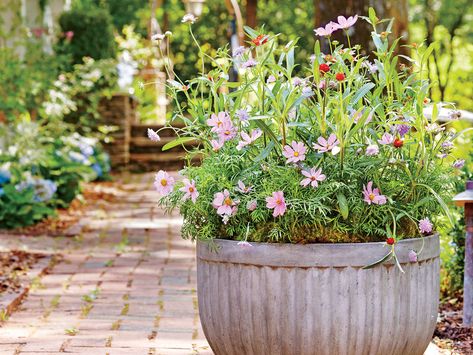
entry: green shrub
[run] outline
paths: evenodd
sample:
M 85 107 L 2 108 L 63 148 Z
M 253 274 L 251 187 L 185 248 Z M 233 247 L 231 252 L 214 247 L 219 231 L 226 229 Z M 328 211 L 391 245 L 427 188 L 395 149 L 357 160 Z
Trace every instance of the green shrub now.
M 100 59 L 113 58 L 116 53 L 113 30 L 112 19 L 107 10 L 96 7 L 88 8 L 75 8 L 61 15 L 59 22 L 63 34 L 72 33 L 72 38 L 65 36 L 59 40 L 56 50 L 57 53 L 65 54 L 69 54 L 71 58 L 72 64 L 82 63 L 83 57 L 90 57 L 96 59 Z

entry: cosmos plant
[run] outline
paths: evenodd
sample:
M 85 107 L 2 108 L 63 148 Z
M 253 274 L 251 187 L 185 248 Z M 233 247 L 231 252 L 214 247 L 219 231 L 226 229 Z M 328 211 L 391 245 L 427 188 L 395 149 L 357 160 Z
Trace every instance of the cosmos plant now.
M 161 195 L 160 204 L 169 210 L 178 208 L 185 219 L 182 231 L 184 238 L 207 240 L 218 238 L 238 240 L 245 247 L 254 242 L 286 242 L 295 243 L 383 241 L 390 249 L 401 239 L 434 234 L 442 215 L 449 214 L 445 202 L 450 196 L 449 176 L 463 163 L 452 156 L 452 149 L 459 134 L 437 119 L 438 106 L 434 104 L 430 120 L 422 113 L 428 103 L 429 83 L 422 76 L 433 48 L 420 45 L 410 46 L 415 55 L 411 58 L 396 55 L 397 40 L 390 44 L 389 36 L 393 21 L 379 21 L 371 9 L 369 17 L 356 16 L 342 17 L 314 30 L 317 37 L 313 55 L 304 63 L 294 63 L 297 40 L 282 44 L 278 43 L 278 36 L 246 29 L 249 39 L 246 46 L 238 47 L 230 53 L 225 49 L 218 50 L 216 57 L 210 57 L 199 45 L 192 32 L 192 21 L 186 18 L 191 35 L 199 49 L 202 64 L 201 73 L 195 78 L 185 81 L 169 71 L 168 89 L 177 109 L 167 128 L 174 129 L 178 139 L 163 146 L 166 150 L 189 141 L 198 142 L 196 148 L 189 153 L 185 168 L 177 175 L 162 171 L 157 172 L 155 186 Z M 377 50 L 368 57 L 358 44 L 350 45 L 349 30 L 360 21 L 368 21 L 373 27 L 372 38 Z M 347 46 L 329 38 L 335 30 L 345 32 Z M 239 82 L 229 82 L 227 74 L 232 67 L 239 72 Z M 150 131 L 150 140 L 159 141 L 159 132 Z M 322 52 L 320 40 L 328 43 L 329 52 Z M 409 260 L 414 261 L 420 251 L 410 251 Z M 184 128 L 172 127 L 175 121 L 185 122 Z M 202 158 L 196 165 L 194 157 Z

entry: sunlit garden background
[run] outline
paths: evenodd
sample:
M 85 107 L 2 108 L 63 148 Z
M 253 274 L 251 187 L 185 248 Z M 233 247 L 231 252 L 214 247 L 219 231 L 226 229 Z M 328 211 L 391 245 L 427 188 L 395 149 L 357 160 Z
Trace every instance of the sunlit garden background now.
M 61 235 L 78 220 L 67 216 L 89 204 L 108 200 L 106 189 L 117 181 L 133 181 L 133 173 L 157 171 L 162 167 L 179 168 L 182 164 L 179 159 L 192 144 L 164 152 L 147 140 L 147 127 L 159 128 L 172 119 L 174 104 L 166 94 L 169 76 L 164 67 L 165 62 L 172 66 L 177 76 L 185 80 L 198 75 L 202 64 L 187 25 L 181 21 L 187 10 L 182 0 L 4 0 L 0 4 L 0 227 L 9 241 L 27 235 Z M 395 32 L 403 37 L 405 55 L 412 55 L 411 47 L 425 48 L 436 42 L 429 61 L 428 78 L 435 83 L 428 98 L 433 102 L 453 103 L 463 116 L 448 125 L 458 131 L 473 126 L 473 77 L 473 4 L 467 0 L 373 1 L 389 17 L 394 16 L 401 25 Z M 295 62 L 309 62 L 316 40 L 313 29 L 329 21 L 333 13 L 349 15 L 366 7 L 362 1 L 347 8 L 347 2 L 330 1 L 330 10 L 323 0 L 282 1 L 266 0 L 238 1 L 244 24 L 262 29 L 265 34 L 279 35 L 277 41 L 282 45 L 298 38 Z M 449 205 L 455 225 L 439 220 L 442 247 L 441 300 L 448 311 L 457 312 L 462 299 L 465 228 L 462 208 Z M 202 13 L 192 28 L 206 54 L 213 57 L 221 47 L 230 48 L 238 30 L 233 7 L 223 0 L 206 0 L 202 5 Z M 472 131 L 457 140 L 454 154 L 466 162 L 453 178 L 458 192 L 464 191 L 466 180 L 473 179 L 473 152 Z M 467 331 L 453 334 L 439 329 L 437 345 L 467 354 L 473 349 L 460 341 L 472 342 L 473 336 Z M 7 276 L 8 260 L 0 271 L 5 292 L 12 285 Z M 171 31 L 169 46 L 155 40 L 156 36 Z M 441 112 L 441 120 L 451 121 L 452 105 Z M 172 140 L 173 133 L 162 133 L 162 145 Z M 129 237 L 122 233 L 118 241 L 125 248 Z M 1 310 L 5 321 L 11 311 Z M 140 207 L 130 203 L 129 210 Z M 65 333 L 75 333 L 75 329 L 69 328 Z M 87 295 L 95 297 L 93 289 Z

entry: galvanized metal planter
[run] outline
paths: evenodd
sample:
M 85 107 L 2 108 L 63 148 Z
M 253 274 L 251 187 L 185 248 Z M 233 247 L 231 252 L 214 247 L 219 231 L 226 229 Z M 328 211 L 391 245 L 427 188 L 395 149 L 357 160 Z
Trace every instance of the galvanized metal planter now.
M 201 322 L 209 344 L 216 355 L 326 355 L 340 354 L 353 355 L 422 355 L 431 340 L 437 317 L 439 289 L 439 236 L 424 238 L 425 245 L 415 264 L 408 261 L 409 250 L 421 250 L 422 239 L 403 240 L 396 244 L 396 252 L 405 271 L 404 275 L 392 262 L 369 269 L 361 269 L 367 264 L 383 257 L 389 250 L 381 243 L 345 244 L 316 244 L 304 245 L 252 243 L 253 247 L 239 247 L 235 241 L 217 240 L 218 252 L 209 250 L 208 245 L 202 242 L 197 243 L 198 300 Z

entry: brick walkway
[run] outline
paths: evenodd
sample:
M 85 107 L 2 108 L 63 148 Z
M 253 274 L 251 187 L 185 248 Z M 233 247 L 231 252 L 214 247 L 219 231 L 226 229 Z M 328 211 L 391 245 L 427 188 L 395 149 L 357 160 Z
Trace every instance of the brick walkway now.
M 0 354 L 54 354 L 65 353 L 99 355 L 104 354 L 160 354 L 164 355 L 183 354 L 212 354 L 206 342 L 200 325 L 197 306 L 194 246 L 190 241 L 181 240 L 179 236 L 180 220 L 177 216 L 168 216 L 156 207 L 157 194 L 152 190 L 152 174 L 121 176 L 119 185 L 101 188 L 116 198 L 101 200 L 89 208 L 79 224 L 73 227 L 77 237 L 24 237 L 0 236 L 0 247 L 32 250 L 47 253 L 61 253 L 64 257 L 49 274 L 36 281 L 26 300 L 0 329 Z

